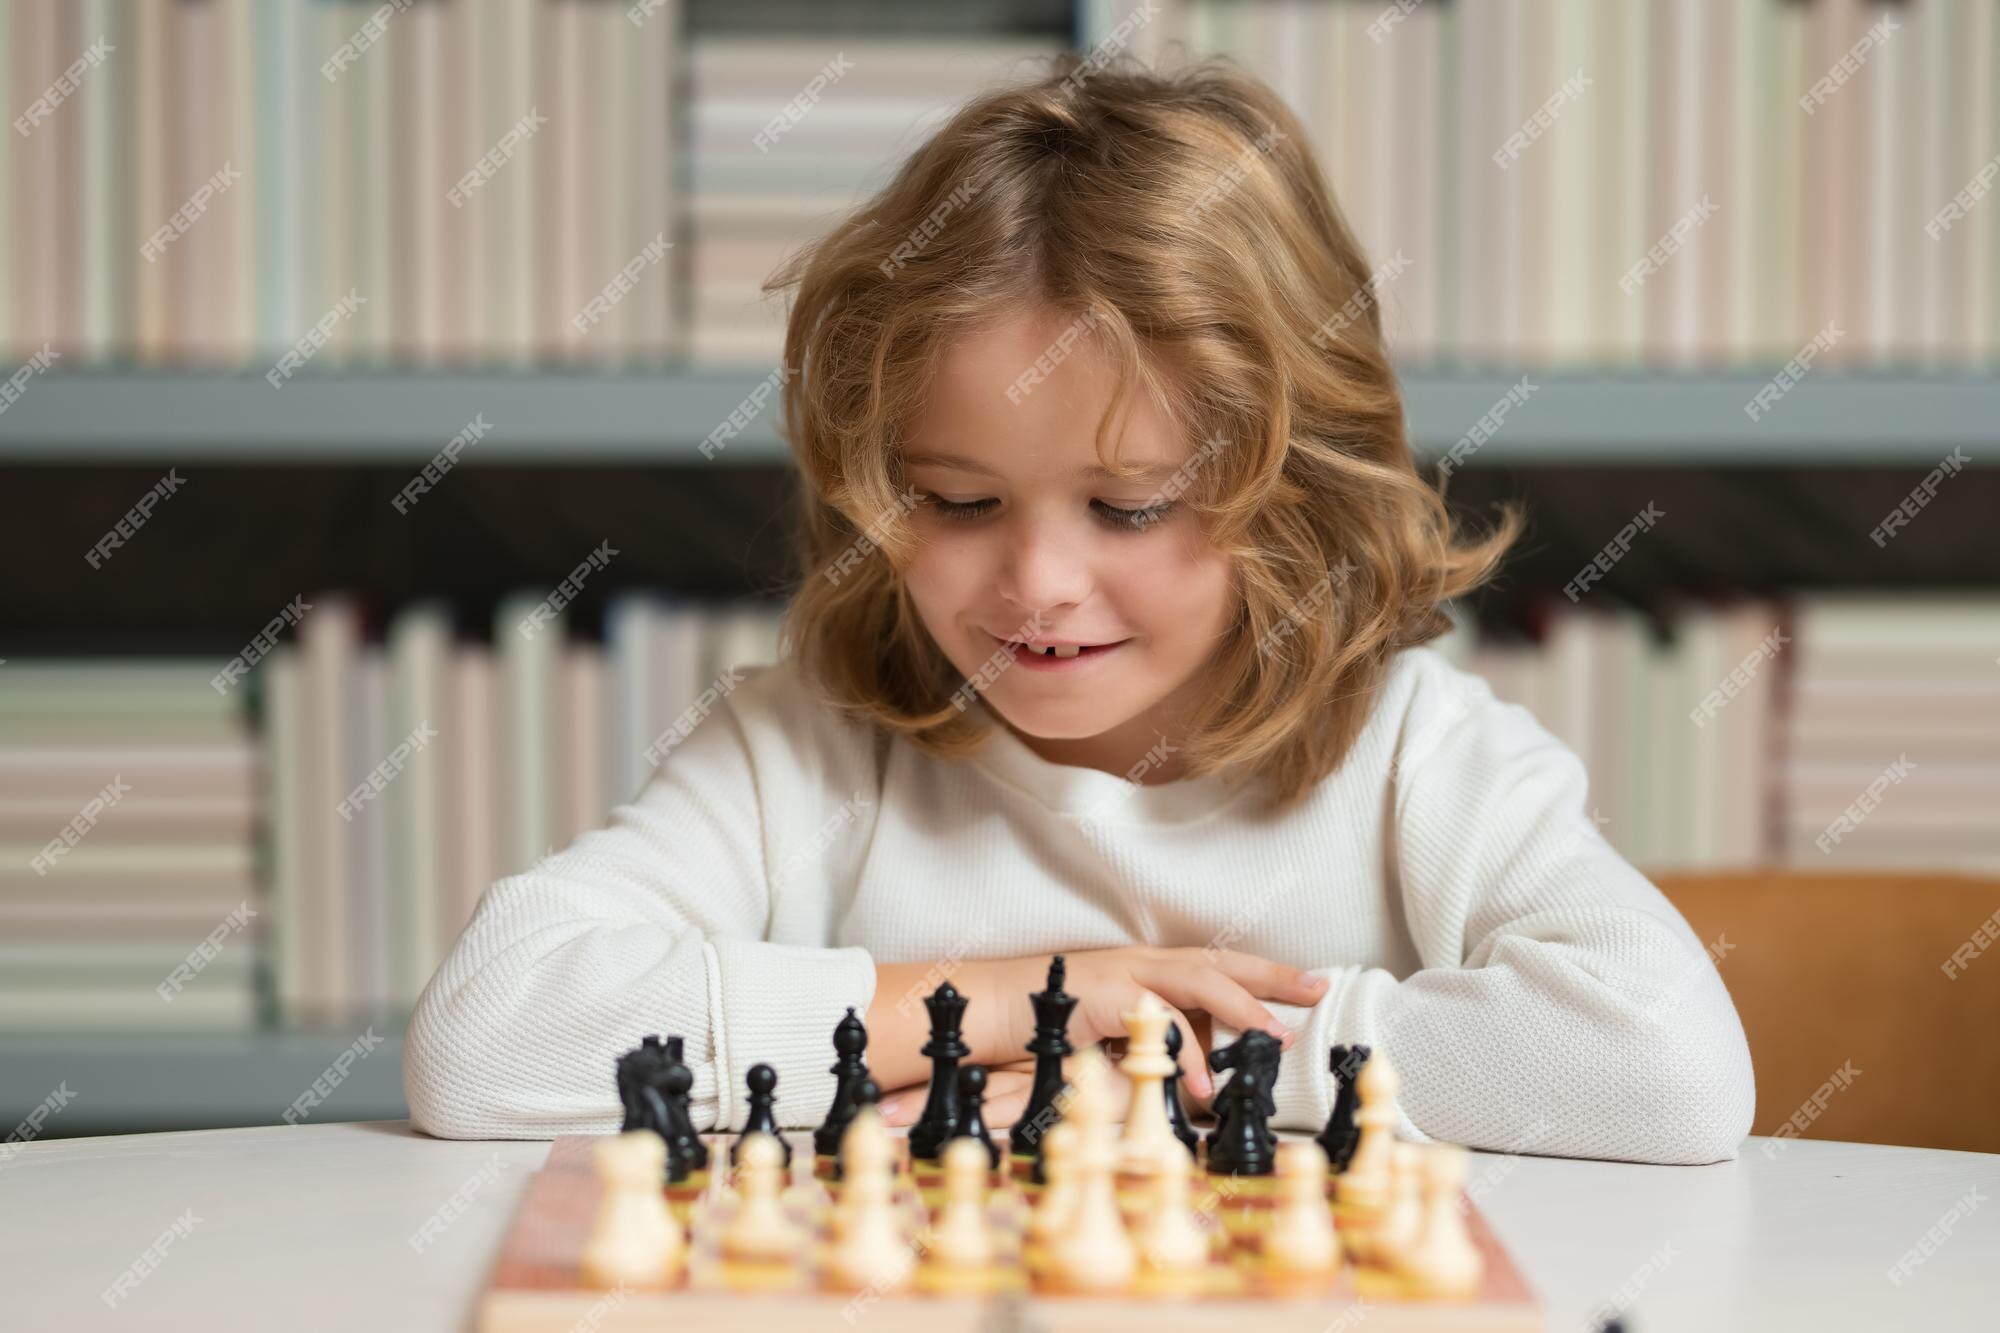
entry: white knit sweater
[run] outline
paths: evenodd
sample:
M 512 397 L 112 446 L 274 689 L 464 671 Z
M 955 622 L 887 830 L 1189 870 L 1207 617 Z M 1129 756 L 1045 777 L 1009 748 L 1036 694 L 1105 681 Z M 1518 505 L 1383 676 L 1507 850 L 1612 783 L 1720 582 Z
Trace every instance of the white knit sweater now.
M 1426 648 L 1400 654 L 1346 760 L 1294 809 L 1272 817 L 1218 777 L 1142 786 L 1102 771 L 1049 763 L 1002 727 L 973 760 L 935 760 L 815 704 L 790 665 L 752 671 L 673 753 L 634 801 L 533 870 L 496 883 L 417 1004 L 408 1035 L 404 1084 L 416 1126 L 447 1138 L 526 1138 L 616 1129 L 614 1058 L 649 1032 L 684 1036 L 699 1126 L 740 1128 L 746 1069 L 766 1061 L 780 1073 L 777 1116 L 787 1127 L 816 1124 L 833 1093 L 831 1030 L 848 1005 L 866 1012 L 880 962 L 1030 955 L 1137 943 L 1232 947 L 1317 971 L 1332 983 L 1312 1009 L 1271 1006 L 1299 1035 L 1275 1086 L 1278 1127 L 1317 1128 L 1330 1111 L 1329 1046 L 1364 1042 L 1388 1054 L 1402 1077 L 1402 1134 L 1498 1150 L 1674 1163 L 1731 1158 L 1753 1117 L 1754 1080 L 1741 1025 L 1707 951 L 1666 899 L 1598 835 L 1581 762 L 1520 707 L 1496 702 L 1484 683 Z

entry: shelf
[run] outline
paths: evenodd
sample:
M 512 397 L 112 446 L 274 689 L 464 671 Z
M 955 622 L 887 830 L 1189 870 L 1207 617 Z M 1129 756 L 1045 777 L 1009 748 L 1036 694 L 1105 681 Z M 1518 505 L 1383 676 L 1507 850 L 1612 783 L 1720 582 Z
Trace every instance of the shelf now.
M 284 1113 L 361 1033 L 258 1032 L 242 1033 L 0 1033 L 0 1089 L 5 1089 L 8 1127 L 64 1085 L 74 1099 L 46 1119 L 42 1135 L 52 1137 L 189 1128 L 222 1128 L 282 1124 Z M 377 1029 L 381 1043 L 350 1064 L 346 1076 L 319 1106 L 307 1108 L 302 1123 L 408 1118 L 402 1088 L 403 1036 Z
M 547 371 L 449 373 L 357 371 L 301 375 L 275 390 L 258 374 L 157 371 L 89 371 L 38 376 L 0 417 L 0 462 L 424 463 L 480 414 L 492 431 L 460 452 L 459 464 L 766 466 L 784 462 L 775 386 L 739 433 L 704 459 L 701 444 L 770 378 L 755 368 L 606 373 Z M 1755 422 L 1743 410 L 1770 378 L 1767 373 L 1564 372 L 1525 372 L 1532 389 L 1466 466 L 1867 463 L 1932 465 L 1954 448 L 1991 444 L 2000 418 L 2000 376 L 1934 374 L 1808 374 Z M 1403 377 L 1411 436 L 1420 457 L 1441 457 L 1522 378 L 1521 372 L 1422 370 Z

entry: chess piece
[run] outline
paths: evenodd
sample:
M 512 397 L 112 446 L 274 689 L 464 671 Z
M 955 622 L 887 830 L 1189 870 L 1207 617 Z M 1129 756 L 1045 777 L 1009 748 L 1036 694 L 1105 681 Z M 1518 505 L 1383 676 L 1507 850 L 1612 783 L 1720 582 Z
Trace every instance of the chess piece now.
M 1029 1224 L 1029 1236 L 1039 1244 L 1054 1243 L 1067 1229 L 1077 1198 L 1077 1179 L 1074 1171 L 1078 1134 L 1074 1125 L 1059 1121 L 1041 1139 L 1042 1156 L 1038 1164 L 1046 1178 L 1046 1183 Z
M 641 1046 L 619 1056 L 615 1063 L 616 1084 L 623 1116 L 620 1133 L 641 1129 L 651 1129 L 657 1132 L 661 1128 L 648 1104 L 643 1090 L 651 1084 L 650 1073 L 666 1064 L 665 1054 L 657 1035 L 648 1035 L 642 1039 Z
M 836 1087 L 825 1118 L 814 1134 L 815 1154 L 821 1156 L 833 1156 L 838 1153 L 842 1137 L 856 1110 L 856 1091 L 861 1081 L 870 1075 L 864 1056 L 869 1035 L 855 1008 L 850 1007 L 833 1032 L 833 1044 L 838 1058 L 829 1071 L 836 1076 Z
M 1169 1023 L 1165 1033 L 1166 1051 L 1172 1068 L 1162 1084 L 1163 1097 L 1170 1126 L 1174 1135 L 1182 1144 L 1192 1159 L 1198 1159 L 1198 1136 L 1188 1119 L 1181 1092 L 1182 1071 L 1178 1060 L 1183 1046 L 1183 1035 L 1178 1023 Z
M 1390 1169 L 1397 1112 L 1395 1103 L 1400 1081 L 1387 1056 L 1377 1051 L 1362 1065 L 1354 1080 L 1358 1105 L 1354 1115 L 1359 1135 L 1347 1171 L 1337 1178 L 1336 1197 L 1343 1205 L 1380 1212 L 1390 1202 Z
M 1328 1157 L 1333 1174 L 1343 1174 L 1348 1170 L 1358 1142 L 1359 1131 L 1354 1119 L 1358 1103 L 1355 1088 L 1357 1074 L 1370 1058 L 1371 1047 L 1364 1045 L 1348 1046 L 1343 1044 L 1330 1047 L 1329 1066 L 1336 1088 L 1333 1109 L 1317 1140 Z
M 1079 998 L 1065 993 L 1066 964 L 1063 955 L 1057 954 L 1050 963 L 1045 990 L 1029 995 L 1036 1017 L 1035 1033 L 1026 1048 L 1036 1059 L 1029 1098 L 1008 1135 L 1011 1153 L 1034 1158 L 1038 1168 L 1033 1177 L 1039 1182 L 1044 1178 L 1040 1168 L 1043 1138 L 1060 1117 L 1059 1099 L 1066 1084 L 1061 1061 L 1075 1050 L 1067 1037 L 1067 1024 Z
M 870 1076 L 865 1075 L 857 1081 L 853 1090 L 854 1109 L 857 1115 L 862 1109 L 878 1107 L 881 1099 L 880 1085 Z M 834 1159 L 833 1180 L 839 1182 L 845 1179 L 845 1156 L 844 1151 Z
M 658 1288 L 673 1285 L 685 1263 L 686 1239 L 659 1186 L 665 1167 L 666 1145 L 656 1133 L 642 1127 L 598 1142 L 594 1160 L 603 1191 L 597 1217 L 579 1259 L 579 1273 L 584 1284 L 600 1288 Z
M 1276 1153 L 1279 1201 L 1263 1243 L 1263 1255 L 1267 1276 L 1282 1283 L 1316 1282 L 1330 1279 L 1338 1269 L 1340 1248 L 1326 1194 L 1327 1160 L 1324 1150 L 1312 1139 L 1285 1142 Z
M 1074 1167 L 1076 1195 L 1069 1224 L 1058 1239 L 1051 1270 L 1058 1285 L 1064 1290 L 1081 1293 L 1120 1292 L 1132 1284 L 1138 1262 L 1117 1202 L 1115 1176 L 1116 1146 L 1109 1064 L 1095 1046 L 1078 1055 L 1072 1077 L 1073 1096 L 1066 1118 L 1077 1130 Z
M 952 1138 L 968 1137 L 981 1144 L 987 1151 L 990 1158 L 989 1169 L 998 1169 L 1001 1155 L 1000 1150 L 983 1121 L 983 1100 L 987 1079 L 986 1070 L 977 1066 L 970 1066 L 959 1070 L 960 1119 Z
M 1469 1298 L 1478 1292 L 1485 1260 L 1470 1234 L 1459 1201 L 1469 1159 L 1464 1147 L 1437 1143 L 1421 1148 L 1422 1218 L 1416 1237 L 1396 1261 L 1393 1268 L 1418 1294 L 1431 1298 Z
M 1362 1247 L 1366 1261 L 1382 1267 L 1395 1267 L 1418 1238 L 1423 1216 L 1421 1147 L 1414 1143 L 1395 1142 L 1392 1146 L 1390 1161 L 1390 1197 L 1388 1205 L 1374 1225 L 1361 1229 Z
M 693 1074 L 685 1064 L 670 1060 L 644 1066 L 641 1093 L 648 1107 L 647 1115 L 665 1144 L 666 1182 L 678 1184 L 687 1181 L 693 1172 L 706 1170 L 709 1163 L 708 1148 L 694 1127 L 690 1102 Z
M 852 1291 L 875 1289 L 886 1295 L 908 1286 L 915 1255 L 904 1239 L 901 1216 L 894 1203 L 894 1144 L 888 1130 L 871 1104 L 859 1108 L 843 1134 L 839 1155 L 846 1181 L 832 1222 L 836 1240 L 828 1255 L 828 1280 L 837 1289 Z
M 736 1143 L 738 1207 L 721 1235 L 723 1255 L 730 1260 L 762 1264 L 786 1263 L 795 1259 L 802 1250 L 803 1238 L 786 1214 L 780 1198 L 784 1185 L 784 1160 L 781 1142 L 771 1134 L 755 1131 Z
M 1117 1170 L 1127 1174 L 1149 1177 L 1159 1169 L 1160 1159 L 1169 1151 L 1181 1151 L 1168 1118 L 1164 1096 L 1159 1090 L 1176 1066 L 1167 1053 L 1166 1030 L 1172 1025 L 1169 1014 L 1156 995 L 1145 991 L 1132 1011 L 1123 1015 L 1128 1035 L 1126 1054 L 1120 1067 L 1131 1083 L 1128 1117 L 1118 1148 Z
M 745 1075 L 748 1092 L 749 1111 L 743 1132 L 731 1148 L 730 1157 L 732 1166 L 737 1165 L 745 1142 L 754 1134 L 768 1135 L 775 1141 L 780 1151 L 783 1167 L 790 1167 L 792 1151 L 790 1145 L 780 1135 L 774 1115 L 775 1094 L 778 1078 L 775 1069 L 769 1064 L 759 1063 L 751 1066 Z
M 1268 1122 L 1276 1107 L 1271 1092 L 1276 1076 L 1281 1048 L 1279 1040 L 1264 1031 L 1254 1029 L 1244 1032 L 1235 1043 L 1210 1053 L 1209 1064 L 1213 1071 L 1233 1070 L 1230 1080 L 1215 1094 L 1217 1123 L 1208 1138 L 1208 1168 L 1211 1174 L 1246 1176 L 1271 1175 L 1275 1158 L 1276 1140 Z
M 992 1265 L 995 1247 L 986 1213 L 986 1192 L 991 1162 L 987 1150 L 991 1145 L 964 1134 L 948 1143 L 943 1155 L 944 1201 L 927 1256 L 932 1264 L 962 1272 L 983 1270 Z
M 1152 1194 L 1134 1239 L 1143 1258 L 1137 1279 L 1139 1287 L 1150 1294 L 1190 1293 L 1198 1290 L 1206 1283 L 1210 1260 L 1211 1238 L 1191 1208 L 1190 1195 L 1194 1162 L 1191 1156 L 1177 1150 L 1163 1154 L 1152 1178 Z
M 959 1062 L 971 1052 L 960 1035 L 967 999 L 946 980 L 924 1001 L 931 1020 L 930 1039 L 920 1052 L 932 1060 L 932 1072 L 926 1104 L 909 1135 L 910 1153 L 914 1159 L 934 1162 L 956 1130 L 960 1116 L 958 1073 Z

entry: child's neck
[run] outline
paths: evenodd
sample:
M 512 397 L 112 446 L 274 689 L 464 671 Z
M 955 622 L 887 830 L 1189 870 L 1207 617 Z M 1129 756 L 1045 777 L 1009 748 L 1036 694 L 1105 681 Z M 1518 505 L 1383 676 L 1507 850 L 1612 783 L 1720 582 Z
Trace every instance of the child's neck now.
M 1046 761 L 1067 766 L 1092 768 L 1148 786 L 1180 780 L 1185 774 L 1181 730 L 1165 723 L 1152 710 L 1105 732 L 1081 738 L 1046 738 L 1030 735 L 1008 724 L 1009 728 L 1031 750 Z

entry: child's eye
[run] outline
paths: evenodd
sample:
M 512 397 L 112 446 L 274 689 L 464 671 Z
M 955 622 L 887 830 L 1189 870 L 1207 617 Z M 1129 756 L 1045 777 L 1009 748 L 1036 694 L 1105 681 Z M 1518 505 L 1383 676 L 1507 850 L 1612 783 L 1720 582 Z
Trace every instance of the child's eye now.
M 1126 509 L 1100 501 L 1092 501 L 1093 507 L 1108 521 L 1119 527 L 1131 530 L 1144 530 L 1164 518 L 1175 506 L 1175 501 L 1169 500 L 1146 508 Z
M 941 516 L 959 519 L 970 519 L 986 513 L 997 501 L 989 497 L 967 502 L 955 502 L 933 494 L 926 494 L 925 499 Z

